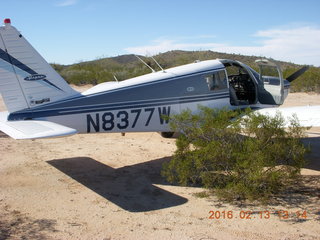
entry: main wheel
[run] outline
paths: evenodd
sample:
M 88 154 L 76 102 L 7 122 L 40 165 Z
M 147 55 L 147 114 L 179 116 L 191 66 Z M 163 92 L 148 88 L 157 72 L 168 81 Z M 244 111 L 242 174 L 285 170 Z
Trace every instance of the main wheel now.
M 161 136 L 165 138 L 169 138 L 173 137 L 174 133 L 175 132 L 161 132 Z

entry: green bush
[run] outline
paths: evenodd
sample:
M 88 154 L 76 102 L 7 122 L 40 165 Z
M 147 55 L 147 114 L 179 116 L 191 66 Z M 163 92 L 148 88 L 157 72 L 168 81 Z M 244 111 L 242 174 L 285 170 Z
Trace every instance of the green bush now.
M 242 113 L 225 109 L 219 110 L 200 107 L 199 114 L 193 115 L 189 110 L 170 118 L 172 131 L 183 132 L 176 142 L 177 149 L 170 162 L 164 164 L 162 174 L 170 182 L 182 185 L 199 185 L 213 190 L 220 197 L 231 201 L 235 199 L 265 200 L 282 190 L 293 179 L 299 175 L 300 169 L 305 164 L 304 157 L 307 150 L 300 140 L 304 135 L 304 128 L 300 127 L 297 119 L 292 116 L 290 127 L 286 130 L 284 120 L 279 113 L 274 117 L 259 115 L 247 109 L 245 113 L 246 117 L 240 117 Z

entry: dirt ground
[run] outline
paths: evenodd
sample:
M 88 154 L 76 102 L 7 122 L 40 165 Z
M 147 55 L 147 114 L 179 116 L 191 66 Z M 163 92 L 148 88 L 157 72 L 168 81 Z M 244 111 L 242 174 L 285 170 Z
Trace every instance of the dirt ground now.
M 302 172 L 304 177 L 298 185 L 266 206 L 250 204 L 228 204 L 221 202 L 214 197 L 200 198 L 194 195 L 204 190 L 199 188 L 174 186 L 166 183 L 160 175 L 161 165 L 170 158 L 175 149 L 175 139 L 165 139 L 156 133 L 130 133 L 123 137 L 119 134 L 104 134 L 76 135 L 64 138 L 16 141 L 0 133 L 0 239 L 211 239 L 320 239 L 320 128 L 309 129 L 309 137 L 303 141 L 312 145 L 312 151 L 308 156 L 308 164 Z M 291 93 L 284 106 L 311 105 L 320 105 L 320 95 L 314 94 Z M 4 110 L 4 105 L 0 102 L 0 109 Z

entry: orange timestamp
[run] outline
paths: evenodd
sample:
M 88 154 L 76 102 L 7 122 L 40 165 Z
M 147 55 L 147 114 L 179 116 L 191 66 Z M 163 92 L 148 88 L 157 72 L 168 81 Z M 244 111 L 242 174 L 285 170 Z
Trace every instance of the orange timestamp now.
M 282 210 L 269 211 L 269 210 L 256 211 L 246 210 L 237 211 L 229 210 L 215 210 L 217 211 L 210 210 L 209 213 L 209 219 L 217 219 L 215 220 L 224 219 L 242 219 L 246 220 L 257 219 L 270 219 L 272 215 L 273 216 L 277 216 L 280 219 L 298 218 L 299 219 L 307 219 L 307 211 L 305 210 L 296 211 Z

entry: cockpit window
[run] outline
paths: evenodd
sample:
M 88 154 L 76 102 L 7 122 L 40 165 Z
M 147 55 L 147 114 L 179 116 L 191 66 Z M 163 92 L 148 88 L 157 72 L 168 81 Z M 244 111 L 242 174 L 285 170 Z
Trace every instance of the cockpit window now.
M 224 70 L 220 71 L 218 71 L 211 74 L 205 76 L 206 81 L 208 85 L 209 90 L 218 90 L 227 89 L 228 87 L 227 83 L 227 79 L 226 74 Z

